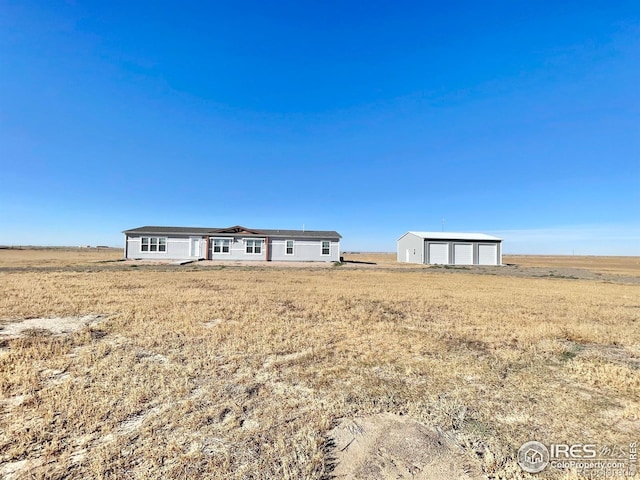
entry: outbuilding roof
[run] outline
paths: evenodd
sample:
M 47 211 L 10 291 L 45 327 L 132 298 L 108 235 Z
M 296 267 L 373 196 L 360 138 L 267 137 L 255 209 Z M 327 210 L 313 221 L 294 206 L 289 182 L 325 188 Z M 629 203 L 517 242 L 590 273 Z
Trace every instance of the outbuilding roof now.
M 240 226 L 236 226 L 223 228 L 211 227 L 178 227 L 156 226 L 145 226 L 123 231 L 124 234 L 131 235 L 141 234 L 158 235 L 171 235 L 234 236 L 255 236 L 309 238 L 323 238 L 338 239 L 342 238 L 338 232 L 334 231 L 294 230 L 266 229 L 251 229 Z
M 442 240 L 452 240 L 475 241 L 502 241 L 502 239 L 500 238 L 480 233 L 445 232 L 431 232 L 409 231 L 409 233 L 425 239 Z

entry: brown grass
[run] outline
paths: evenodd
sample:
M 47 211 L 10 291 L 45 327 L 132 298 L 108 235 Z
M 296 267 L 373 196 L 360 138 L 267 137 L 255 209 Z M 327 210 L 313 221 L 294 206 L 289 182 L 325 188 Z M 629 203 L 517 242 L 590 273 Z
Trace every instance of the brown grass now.
M 49 335 L 41 331 L 5 341 L 0 354 L 0 471 L 18 478 L 321 478 L 329 475 L 331 454 L 326 435 L 339 418 L 360 414 L 398 412 L 440 429 L 456 440 L 464 456 L 490 478 L 514 478 L 520 471 L 513 458 L 523 441 L 624 444 L 637 439 L 640 417 L 638 362 L 640 355 L 640 286 L 554 278 L 528 278 L 444 272 L 431 269 L 372 268 L 286 269 L 263 267 L 137 267 L 106 268 L 87 271 L 52 269 L 0 270 L 0 320 L 7 322 L 26 318 L 102 314 L 108 319 L 68 335 Z M 44 258 L 7 260 L 0 250 L 0 265 L 42 265 Z
M 12 248 L 0 249 L 0 268 L 5 267 L 60 266 L 84 265 L 99 262 L 107 262 L 116 261 L 123 258 L 123 250 L 112 248 L 73 248 L 69 247 L 51 248 L 18 248 Z
M 503 263 L 520 267 L 530 267 L 548 269 L 558 268 L 575 269 L 583 269 L 591 272 L 611 274 L 640 276 L 640 257 L 622 256 L 599 257 L 595 256 L 560 256 L 538 255 L 503 255 Z M 416 264 L 397 263 L 395 253 L 351 253 L 344 256 L 345 260 L 365 265 L 369 263 L 384 267 L 403 268 L 416 268 Z M 433 268 L 428 265 L 422 268 Z
M 603 257 L 589 256 L 556 256 L 534 255 L 505 255 L 503 261 L 506 263 L 527 267 L 542 267 L 579 268 L 601 273 L 631 275 L 640 276 L 640 257 L 620 256 Z

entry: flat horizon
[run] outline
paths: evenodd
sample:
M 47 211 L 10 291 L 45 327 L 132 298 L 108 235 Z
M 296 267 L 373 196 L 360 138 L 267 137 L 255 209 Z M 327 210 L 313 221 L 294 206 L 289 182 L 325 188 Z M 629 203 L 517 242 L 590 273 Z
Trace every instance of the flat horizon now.
M 52 249 L 104 249 L 123 250 L 123 247 L 118 246 L 98 245 L 75 246 L 73 245 L 37 245 L 0 245 L 0 249 L 37 249 L 41 250 Z M 503 252 L 503 256 L 535 256 L 544 257 L 548 256 L 559 257 L 617 257 L 640 258 L 640 255 L 604 255 L 582 254 L 559 254 L 549 253 L 542 254 L 536 253 L 517 253 Z M 379 251 L 357 250 L 344 250 L 340 253 L 347 254 L 365 254 L 396 255 L 396 251 Z

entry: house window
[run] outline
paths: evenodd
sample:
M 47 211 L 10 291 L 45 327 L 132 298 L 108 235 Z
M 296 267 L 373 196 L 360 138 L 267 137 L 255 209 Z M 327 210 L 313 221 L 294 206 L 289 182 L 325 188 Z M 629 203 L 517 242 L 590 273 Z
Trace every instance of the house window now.
M 213 253 L 230 253 L 230 239 L 214 239 L 213 244 Z
M 330 241 L 322 241 L 322 255 L 330 255 Z
M 246 240 L 246 253 L 249 254 L 261 254 L 261 252 L 262 240 Z
M 166 252 L 166 247 L 167 237 L 141 237 L 141 252 Z
M 293 255 L 294 253 L 294 240 L 286 240 L 286 245 L 285 254 L 288 255 Z

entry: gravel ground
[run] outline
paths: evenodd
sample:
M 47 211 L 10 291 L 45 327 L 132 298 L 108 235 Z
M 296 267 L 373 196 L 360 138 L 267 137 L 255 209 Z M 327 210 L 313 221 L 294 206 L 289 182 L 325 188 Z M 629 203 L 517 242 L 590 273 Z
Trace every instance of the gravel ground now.
M 329 262 L 266 262 L 258 261 L 242 262 L 200 261 L 179 265 L 169 262 L 131 261 L 115 261 L 63 266 L 0 266 L 0 273 L 46 271 L 92 272 L 111 271 L 122 271 L 134 269 L 155 271 L 186 270 L 225 269 L 225 268 L 246 270 L 257 269 L 307 269 L 311 270 L 326 269 L 360 269 L 385 270 L 421 271 L 427 274 L 441 273 L 454 275 L 459 274 L 490 275 L 530 278 L 541 278 L 597 281 L 609 283 L 640 284 L 640 276 L 603 273 L 581 268 L 559 267 L 527 267 L 515 265 L 495 266 L 450 266 L 383 263 L 350 261 L 340 264 Z

